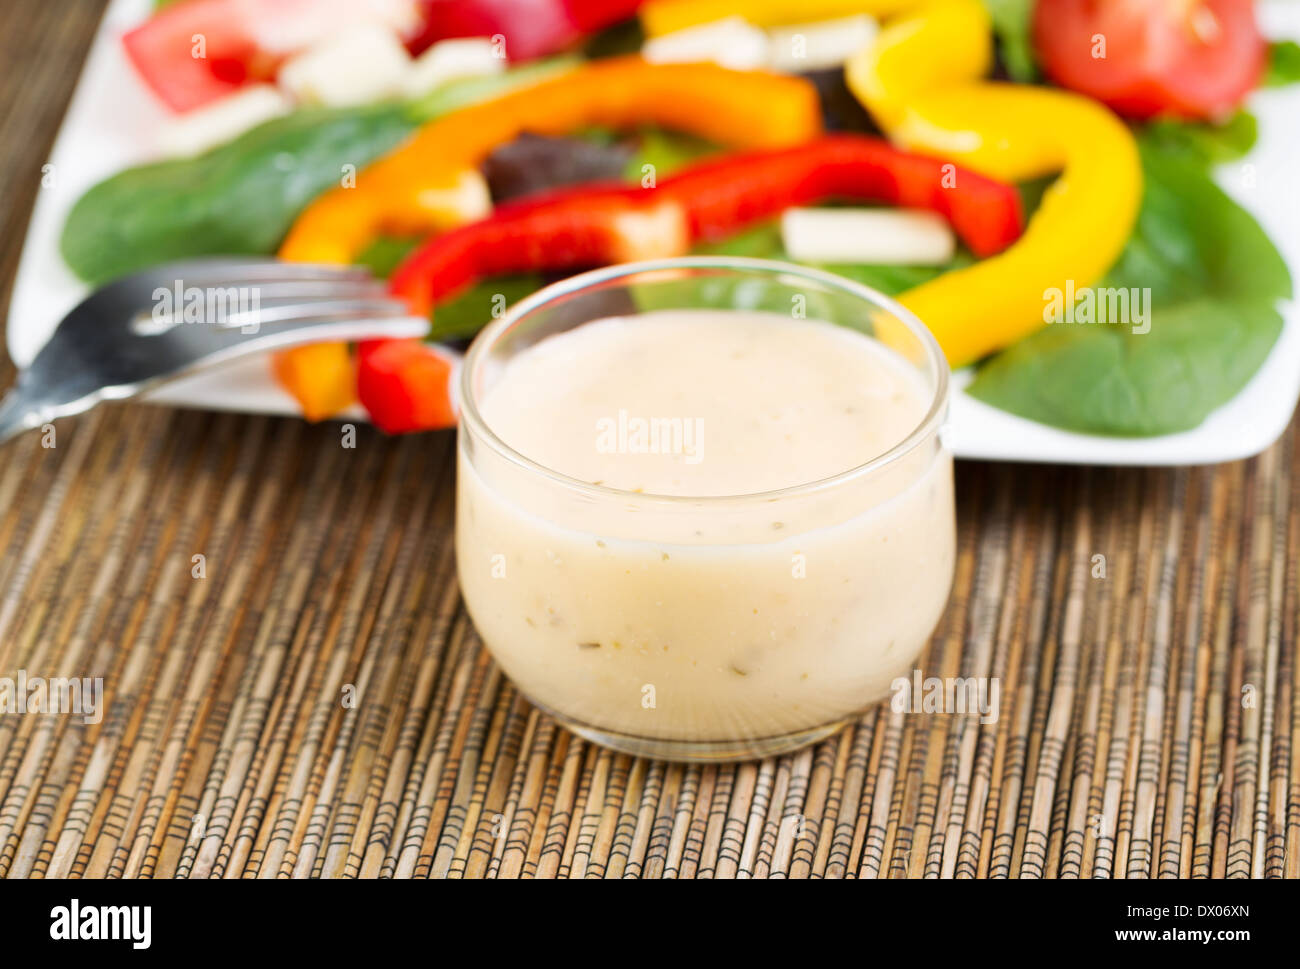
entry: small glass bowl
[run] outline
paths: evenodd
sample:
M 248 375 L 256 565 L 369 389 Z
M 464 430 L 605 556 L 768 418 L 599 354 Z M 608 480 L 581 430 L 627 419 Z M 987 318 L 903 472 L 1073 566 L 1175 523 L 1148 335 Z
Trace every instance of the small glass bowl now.
M 470 349 L 461 374 L 456 533 L 458 572 L 466 606 L 485 645 L 522 694 L 576 734 L 624 753 L 683 761 L 722 761 L 771 756 L 820 740 L 889 694 L 896 679 L 909 676 L 946 605 L 956 559 L 952 459 L 940 436 L 948 405 L 949 369 L 926 326 L 898 303 L 848 279 L 805 267 L 763 260 L 702 256 L 612 266 L 555 283 L 517 304 L 483 331 Z M 821 480 L 752 495 L 694 497 L 634 493 L 581 481 L 538 463 L 503 442 L 482 417 L 480 403 L 510 360 L 542 339 L 595 320 L 663 308 L 787 313 L 797 304 L 808 317 L 847 326 L 886 345 L 917 372 L 930 397 L 924 416 L 902 441 L 874 459 Z

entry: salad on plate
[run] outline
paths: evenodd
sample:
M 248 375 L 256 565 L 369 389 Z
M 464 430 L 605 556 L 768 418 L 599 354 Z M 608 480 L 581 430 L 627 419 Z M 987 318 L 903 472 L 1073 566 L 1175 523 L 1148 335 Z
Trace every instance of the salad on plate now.
M 368 266 L 432 326 L 428 339 L 312 345 L 279 353 L 267 366 L 307 419 L 320 420 L 361 409 L 385 432 L 446 428 L 456 421 L 448 380 L 464 342 L 508 306 L 549 282 L 600 265 L 702 252 L 780 259 L 822 267 L 894 296 L 929 326 L 974 401 L 1033 423 L 1087 435 L 1141 438 L 1191 431 L 1244 389 L 1277 346 L 1293 286 L 1286 262 L 1258 221 L 1215 183 L 1214 167 L 1243 158 L 1261 133 L 1246 102 L 1257 90 L 1300 80 L 1300 45 L 1265 37 L 1249 0 L 168 0 L 116 41 L 161 111 L 144 163 L 119 171 L 80 194 L 60 225 L 60 258 L 88 286 L 178 258 L 272 253 L 288 260 Z M 763 290 L 717 287 L 716 305 L 768 308 Z

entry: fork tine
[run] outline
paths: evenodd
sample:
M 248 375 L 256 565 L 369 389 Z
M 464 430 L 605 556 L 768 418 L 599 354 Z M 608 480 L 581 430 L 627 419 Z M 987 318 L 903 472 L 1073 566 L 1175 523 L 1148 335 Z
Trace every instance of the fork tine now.
M 240 271 L 248 278 L 254 278 L 260 281 L 282 280 L 313 280 L 317 279 L 344 280 L 369 280 L 375 278 L 369 269 L 363 266 L 344 266 L 325 264 L 274 262 L 247 268 Z
M 209 345 L 204 358 L 213 362 L 230 353 L 240 354 L 301 345 L 306 343 L 390 338 L 422 337 L 429 331 L 428 318 L 405 315 L 360 315 L 354 312 L 340 312 L 332 315 L 316 315 L 294 318 L 249 331 L 234 327 L 209 328 L 203 340 Z
M 238 328 L 253 325 L 279 326 L 304 320 L 347 318 L 384 318 L 409 315 L 409 308 L 401 301 L 390 299 L 323 299 L 314 301 L 298 302 L 232 313 L 218 324 L 226 328 Z
M 17 389 L 0 402 L 0 440 L 42 421 L 88 409 L 101 400 L 128 397 L 186 373 L 247 355 L 321 341 L 419 337 L 429 332 L 430 319 L 411 315 L 405 302 L 386 295 L 386 287 L 364 268 L 285 263 L 268 259 L 225 258 L 174 263 L 133 274 L 100 287 L 69 311 L 18 379 Z M 206 289 L 197 319 L 188 319 L 195 298 L 189 289 Z M 237 292 L 212 293 L 218 288 Z
M 270 305 L 278 301 L 304 301 L 327 298 L 384 298 L 389 294 L 386 285 L 378 280 L 317 280 L 306 279 L 294 281 L 278 281 L 255 285 L 256 293 L 261 306 Z
M 204 259 L 180 261 L 145 271 L 141 275 L 152 279 L 179 280 L 190 285 L 216 285 L 222 282 L 227 284 L 287 282 L 321 280 L 332 281 L 366 281 L 374 279 L 373 274 L 365 266 L 347 266 L 330 264 L 298 263 L 262 258 L 223 257 L 219 259 Z

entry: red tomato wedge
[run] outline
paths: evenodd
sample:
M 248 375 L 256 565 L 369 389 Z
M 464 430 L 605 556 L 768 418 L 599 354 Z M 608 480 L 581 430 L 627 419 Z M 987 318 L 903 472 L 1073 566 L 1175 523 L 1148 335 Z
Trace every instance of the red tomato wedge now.
M 1194 119 L 1219 119 L 1232 112 L 1258 83 L 1266 64 L 1267 46 L 1258 29 L 1251 0 L 1038 0 L 1033 19 L 1033 40 L 1046 73 L 1059 85 L 1099 99 L 1126 117 L 1143 119 L 1162 114 Z
M 122 38 L 129 57 L 150 88 L 174 111 L 184 112 L 226 96 L 248 82 L 271 80 L 283 60 L 357 24 L 381 23 L 407 38 L 422 28 L 415 0 L 194 0 L 181 0 L 164 8 Z
M 586 35 L 631 16 L 642 0 L 365 0 L 185 0 L 167 6 L 122 38 L 128 55 L 147 85 L 174 111 L 186 112 L 232 93 L 248 81 L 271 80 L 284 58 L 354 24 L 378 20 L 400 33 L 411 50 L 417 53 L 438 40 L 470 36 L 504 37 L 506 57 L 521 62 L 570 47 Z
M 242 8 L 229 0 L 189 0 L 167 7 L 123 37 L 123 42 L 128 56 L 149 87 L 174 111 L 184 112 L 229 94 L 251 79 L 268 76 L 275 65 L 263 63 L 251 26 L 237 16 Z

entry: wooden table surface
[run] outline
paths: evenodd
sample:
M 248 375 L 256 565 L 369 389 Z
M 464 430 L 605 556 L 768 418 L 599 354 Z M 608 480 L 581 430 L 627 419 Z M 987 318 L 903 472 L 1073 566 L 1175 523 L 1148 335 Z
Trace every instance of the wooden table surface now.
M 342 448 L 338 427 L 124 404 L 58 423 L 54 448 L 33 434 L 0 449 L 0 674 L 103 676 L 109 710 L 98 724 L 71 717 L 0 715 L 0 875 L 477 876 L 814 877 L 1296 876 L 1300 869 L 1300 712 L 1296 652 L 1300 509 L 1295 425 L 1260 459 L 1210 469 L 1130 470 L 959 464 L 959 566 L 952 602 L 923 664 L 926 673 L 999 677 L 1003 707 L 998 721 L 874 710 L 837 737 L 795 755 L 731 767 L 684 767 L 615 755 L 576 740 L 527 705 L 487 659 L 458 600 L 451 545 L 453 442 L 450 433 L 391 440 L 362 428 L 355 449 Z M 0 273 L 6 303 L 42 165 L 100 12 L 99 0 L 8 0 L 0 6 L 0 223 L 4 226 Z

